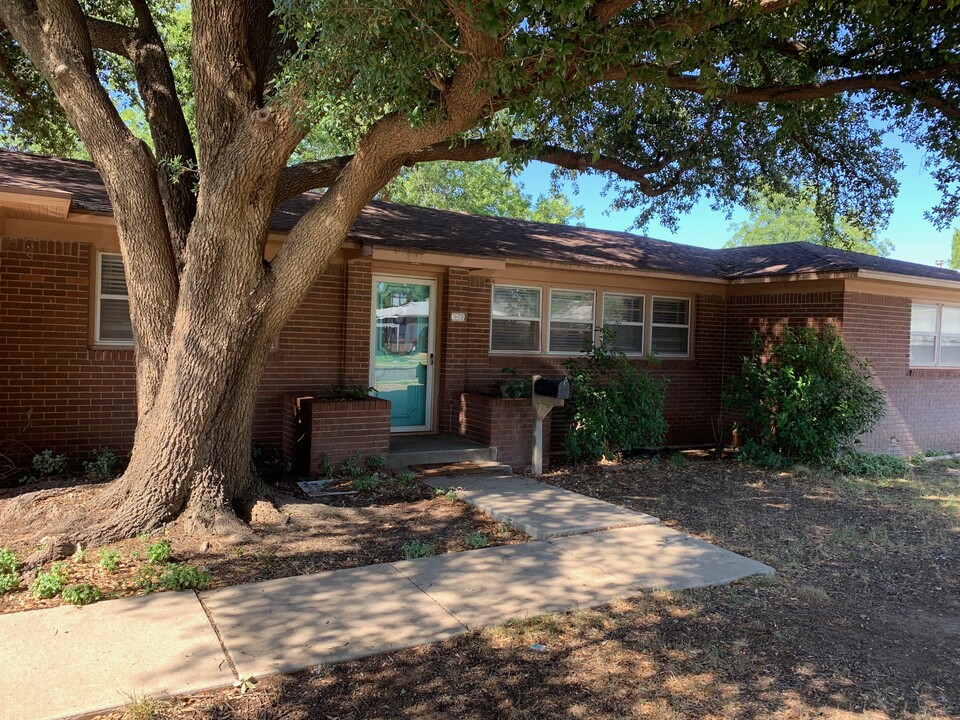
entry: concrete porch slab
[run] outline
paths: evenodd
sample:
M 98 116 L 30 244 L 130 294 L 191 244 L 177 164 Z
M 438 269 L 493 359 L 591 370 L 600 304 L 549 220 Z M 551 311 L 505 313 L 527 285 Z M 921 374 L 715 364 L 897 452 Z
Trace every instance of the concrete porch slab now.
M 550 539 L 549 543 L 580 563 L 593 565 L 622 581 L 644 590 L 662 589 L 671 590 L 726 584 L 751 575 L 773 574 L 774 570 L 766 565 L 662 525 L 648 525 L 583 535 Z
M 194 593 L 180 592 L 114 600 L 79 608 L 69 606 L 0 616 L 0 717 L 4 720 L 46 720 L 111 709 L 129 703 L 132 696 L 181 694 L 228 685 L 235 680 L 215 632 Z
M 576 556 L 564 553 L 546 543 L 534 542 L 392 563 L 395 568 L 471 630 L 515 619 L 551 612 L 560 612 L 604 604 L 618 598 L 636 594 L 636 589 L 598 568 L 582 562 Z
M 415 435 L 394 433 L 390 439 L 390 451 L 386 458 L 390 468 L 401 469 L 414 465 L 424 465 L 463 462 L 496 462 L 496 449 L 458 437 L 439 435 Z
M 389 564 L 383 564 L 231 587 L 203 594 L 203 599 L 241 676 L 257 676 L 293 671 L 319 664 L 336 662 L 442 640 L 464 632 L 466 628 Z
M 498 521 L 511 523 L 515 527 L 538 540 L 618 528 L 651 524 L 659 522 L 658 518 L 546 484 L 525 476 L 504 475 L 483 477 L 445 476 L 426 477 L 422 480 L 430 486 L 453 489 L 460 499 L 484 511 Z

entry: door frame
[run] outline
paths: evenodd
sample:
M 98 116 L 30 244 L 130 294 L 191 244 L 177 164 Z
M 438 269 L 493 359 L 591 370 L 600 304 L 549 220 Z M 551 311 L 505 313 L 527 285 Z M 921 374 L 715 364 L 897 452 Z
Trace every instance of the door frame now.
M 428 360 L 425 385 L 425 424 L 418 426 L 390 427 L 390 433 L 415 433 L 432 432 L 435 427 L 435 415 L 434 402 L 436 378 L 436 344 L 437 312 L 439 305 L 437 278 L 386 273 L 374 273 L 372 277 L 371 303 L 370 307 L 371 319 L 369 354 L 369 385 L 375 388 L 376 359 L 377 305 L 378 297 L 377 286 L 379 282 L 395 282 L 427 285 L 430 289 L 430 297 L 428 323 Z

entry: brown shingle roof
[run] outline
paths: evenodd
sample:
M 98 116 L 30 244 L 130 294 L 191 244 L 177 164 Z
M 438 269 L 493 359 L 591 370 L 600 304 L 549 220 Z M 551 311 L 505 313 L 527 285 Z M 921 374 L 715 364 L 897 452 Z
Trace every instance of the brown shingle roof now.
M 483 216 L 373 201 L 359 214 L 349 238 L 364 245 L 474 256 L 532 260 L 572 264 L 628 268 L 703 277 L 733 279 L 811 273 L 870 270 L 917 277 L 960 282 L 960 272 L 834 249 L 808 243 L 793 243 L 715 250 L 654 239 L 634 234 Z M 112 212 L 102 181 L 92 163 L 0 150 L 0 186 L 42 190 L 60 190 L 73 193 L 73 209 L 97 213 Z M 287 232 L 317 199 L 317 194 L 307 193 L 280 205 L 271 219 L 271 229 Z

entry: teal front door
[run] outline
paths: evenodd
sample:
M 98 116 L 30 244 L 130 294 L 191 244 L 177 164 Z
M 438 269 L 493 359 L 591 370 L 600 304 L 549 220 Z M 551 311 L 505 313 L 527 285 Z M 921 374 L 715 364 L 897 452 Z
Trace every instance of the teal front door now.
M 376 395 L 391 402 L 391 430 L 395 432 L 432 430 L 432 403 L 434 356 L 434 311 L 436 300 L 436 283 L 431 280 L 375 276 L 373 297 L 371 378 L 370 383 Z

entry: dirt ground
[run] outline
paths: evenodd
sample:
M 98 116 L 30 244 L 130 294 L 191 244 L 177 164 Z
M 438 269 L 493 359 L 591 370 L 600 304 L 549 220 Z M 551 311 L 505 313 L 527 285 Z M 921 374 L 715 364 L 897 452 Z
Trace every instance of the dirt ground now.
M 467 550 L 468 536 L 489 546 L 525 542 L 527 537 L 460 502 L 436 495 L 435 490 L 416 480 L 405 484 L 389 485 L 355 495 L 316 500 L 293 496 L 297 489 L 290 483 L 281 488 L 290 494 L 279 502 L 279 513 L 257 506 L 253 512 L 251 537 L 230 541 L 214 540 L 206 545 L 182 533 L 175 527 L 101 548 L 86 548 L 63 563 L 66 583 L 95 583 L 103 592 L 106 599 L 139 594 L 142 575 L 148 568 L 148 548 L 161 539 L 170 540 L 174 561 L 190 564 L 210 574 L 209 589 L 275 578 L 393 561 L 404 559 L 403 545 L 412 541 L 431 544 L 437 554 Z M 6 547 L 24 559 L 34 548 L 29 545 L 62 515 L 64 506 L 84 508 L 94 502 L 103 485 L 69 483 L 55 480 L 0 491 L 0 548 Z M 26 590 L 33 576 L 24 573 L 18 590 L 0 595 L 0 614 L 64 604 L 60 598 L 37 600 Z M 120 553 L 115 569 L 107 570 L 100 560 L 103 550 Z M 28 515 L 15 511 L 27 500 L 35 511 Z M 337 489 L 349 489 L 349 481 L 344 480 Z
M 621 472 L 607 473 L 594 468 L 557 471 L 547 479 L 555 484 L 660 516 L 669 524 L 775 566 L 777 577 L 694 591 L 650 593 L 600 609 L 540 617 L 478 632 L 442 643 L 288 675 L 262 679 L 246 692 L 234 689 L 160 702 L 145 702 L 105 717 L 178 718 L 184 720 L 455 718 L 523 720 L 569 718 L 735 719 L 739 720 L 837 718 L 865 720 L 960 717 L 960 467 L 943 464 L 895 481 L 753 471 L 725 461 L 654 464 L 647 460 Z M 546 645 L 545 653 L 528 648 L 534 642 Z

